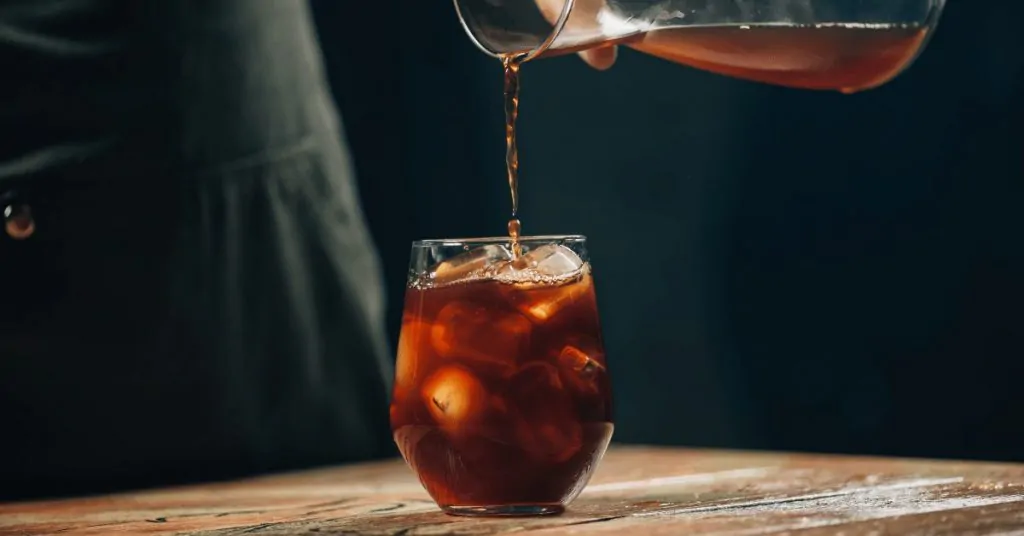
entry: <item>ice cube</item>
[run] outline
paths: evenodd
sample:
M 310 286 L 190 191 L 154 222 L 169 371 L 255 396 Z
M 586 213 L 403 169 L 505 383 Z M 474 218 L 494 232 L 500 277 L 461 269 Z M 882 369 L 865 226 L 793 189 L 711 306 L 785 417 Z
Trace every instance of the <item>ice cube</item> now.
M 430 414 L 441 427 L 451 432 L 457 432 L 475 424 L 485 414 L 490 398 L 485 388 L 478 378 L 460 366 L 447 366 L 438 370 L 424 382 L 421 394 Z
M 514 306 L 524 315 L 532 321 L 539 324 L 547 321 L 567 305 L 588 294 L 591 290 L 591 280 L 587 264 L 569 248 L 556 244 L 549 244 L 537 248 L 523 255 L 499 269 L 495 278 L 510 284 L 508 294 Z
M 560 346 L 555 346 L 550 356 L 558 369 L 563 384 L 573 399 L 577 413 L 582 422 L 606 421 L 610 418 L 611 394 L 603 346 L 599 338 L 583 335 L 569 335 Z
M 582 435 L 581 424 L 574 410 L 571 397 L 566 391 L 555 366 L 542 362 L 532 362 L 525 366 L 510 379 L 505 394 L 506 402 L 514 408 L 515 437 L 519 447 L 538 460 L 557 462 L 565 461 L 577 453 L 581 447 Z
M 605 371 L 605 366 L 600 362 L 604 360 L 597 345 L 588 345 L 587 352 L 580 348 L 583 344 L 575 345 L 570 344 L 563 347 L 557 359 L 558 367 L 564 382 L 571 388 L 580 393 L 589 395 L 598 394 L 600 389 L 599 378 Z
M 451 302 L 439 312 L 430 332 L 434 350 L 443 358 L 457 360 L 476 372 L 503 375 L 513 372 L 517 365 L 517 359 L 528 347 L 532 326 L 528 320 L 513 311 L 501 310 L 479 304 L 467 302 Z
M 581 272 L 584 267 L 585 263 L 577 254 L 567 247 L 556 244 L 548 244 L 536 248 L 522 255 L 499 270 L 499 275 L 511 282 L 524 284 L 535 283 L 546 283 L 563 279 L 569 278 Z
M 592 296 L 592 280 L 589 276 L 575 282 L 538 289 L 513 298 L 513 301 L 520 312 L 535 323 L 542 324 L 548 321 L 565 308 L 579 300 Z M 594 308 L 596 312 L 596 304 Z
M 418 319 L 404 319 L 402 325 L 398 346 L 395 376 L 396 391 L 406 392 L 414 387 L 425 367 L 427 356 L 420 355 L 421 350 L 429 341 L 431 325 Z
M 435 285 L 443 285 L 486 276 L 491 272 L 496 270 L 512 259 L 512 253 L 503 245 L 485 245 L 471 250 L 440 263 L 431 271 L 430 278 Z
M 544 283 L 512 284 L 505 287 L 504 293 L 511 304 L 525 317 L 535 324 L 542 325 L 550 320 L 567 307 L 582 300 L 594 299 L 592 278 L 585 273 L 580 279 L 573 281 L 557 281 Z M 582 306 L 591 308 L 585 314 L 596 315 L 596 302 L 589 305 Z

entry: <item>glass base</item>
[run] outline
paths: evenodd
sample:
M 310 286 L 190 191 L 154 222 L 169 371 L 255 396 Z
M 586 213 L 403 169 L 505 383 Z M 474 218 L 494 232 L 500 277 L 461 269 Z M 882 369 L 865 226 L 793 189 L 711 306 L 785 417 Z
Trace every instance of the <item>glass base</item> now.
M 441 509 L 447 514 L 457 516 L 486 517 L 490 516 L 505 517 L 545 516 L 562 514 L 565 510 L 565 506 L 558 504 L 538 504 L 536 505 L 507 505 L 485 506 L 446 506 Z

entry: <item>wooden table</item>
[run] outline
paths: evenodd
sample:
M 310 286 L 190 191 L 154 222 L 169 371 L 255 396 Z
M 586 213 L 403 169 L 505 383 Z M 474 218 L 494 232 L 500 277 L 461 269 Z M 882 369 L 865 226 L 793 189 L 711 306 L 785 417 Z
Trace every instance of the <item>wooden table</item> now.
M 257 534 L 382 534 L 386 535 L 527 533 L 540 535 L 633 533 L 654 535 L 799 533 L 804 534 L 1024 534 L 1024 465 L 920 461 L 625 447 L 612 448 L 590 485 L 564 516 L 542 518 L 473 519 L 450 517 L 439 512 L 400 460 L 216 484 L 85 499 L 0 505 L 0 534 Z

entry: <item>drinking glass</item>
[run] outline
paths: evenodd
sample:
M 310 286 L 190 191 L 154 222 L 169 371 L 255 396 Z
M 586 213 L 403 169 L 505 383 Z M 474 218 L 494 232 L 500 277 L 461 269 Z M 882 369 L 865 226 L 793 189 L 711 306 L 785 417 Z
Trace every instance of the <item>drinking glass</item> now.
M 559 514 L 580 493 L 605 452 L 613 432 L 611 392 L 586 241 L 581 235 L 520 238 L 521 254 L 514 259 L 508 237 L 418 241 L 413 244 L 398 353 L 390 419 L 395 440 L 403 456 L 433 499 L 445 512 L 455 515 L 532 515 Z
M 460 20 L 473 42 L 486 53 L 495 56 L 520 56 L 529 59 L 621 43 L 640 51 L 697 68 L 751 80 L 806 89 L 830 89 L 852 92 L 882 85 L 906 69 L 921 52 L 936 26 L 946 0 L 453 0 Z

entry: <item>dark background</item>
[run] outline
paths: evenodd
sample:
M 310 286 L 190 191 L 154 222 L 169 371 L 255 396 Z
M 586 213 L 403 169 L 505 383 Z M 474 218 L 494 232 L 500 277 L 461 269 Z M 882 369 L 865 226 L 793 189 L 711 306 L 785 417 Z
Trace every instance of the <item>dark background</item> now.
M 599 74 L 569 56 L 525 66 L 520 138 L 522 159 L 521 210 L 526 232 L 588 234 L 616 391 L 617 441 L 923 456 L 1024 460 L 1024 241 L 1024 133 L 1024 35 L 1019 30 L 1024 4 L 952 1 L 929 47 L 913 68 L 885 87 L 853 96 L 776 88 L 715 76 L 624 50 L 614 70 Z M 511 204 L 504 181 L 500 66 L 469 44 L 448 2 L 347 2 L 313 1 L 329 71 L 358 169 L 364 207 L 386 267 L 393 344 L 396 338 L 411 239 L 433 237 L 502 234 Z

